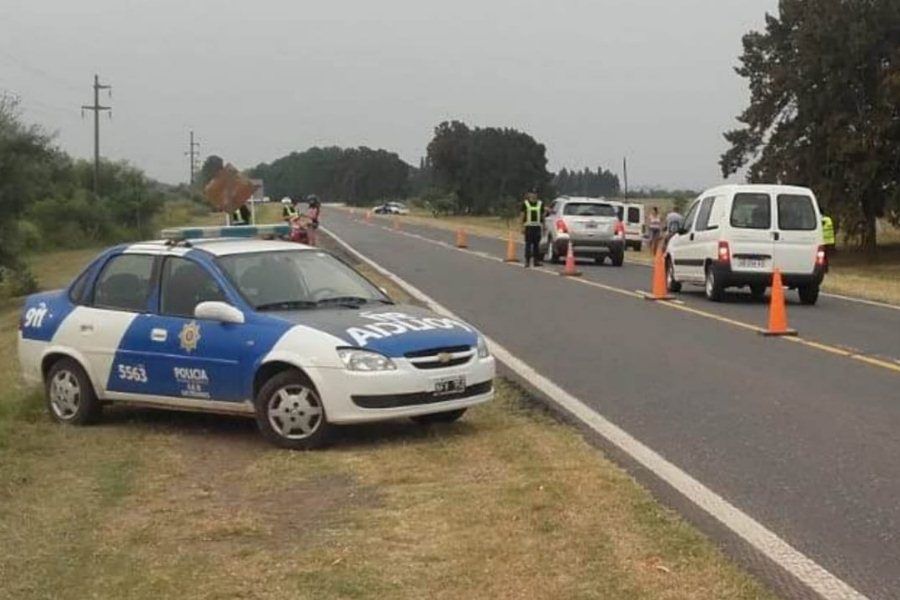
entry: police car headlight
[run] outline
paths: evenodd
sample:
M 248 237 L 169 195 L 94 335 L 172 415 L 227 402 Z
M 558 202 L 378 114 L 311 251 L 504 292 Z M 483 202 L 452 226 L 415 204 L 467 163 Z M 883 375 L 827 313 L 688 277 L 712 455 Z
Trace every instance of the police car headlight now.
M 371 351 L 348 348 L 338 349 L 339 355 L 344 364 L 346 369 L 353 371 L 363 371 L 367 372 L 396 370 L 396 366 L 391 359 L 379 353 Z
M 477 352 L 478 358 L 484 359 L 489 357 L 490 353 L 485 338 L 479 335 L 477 345 Z

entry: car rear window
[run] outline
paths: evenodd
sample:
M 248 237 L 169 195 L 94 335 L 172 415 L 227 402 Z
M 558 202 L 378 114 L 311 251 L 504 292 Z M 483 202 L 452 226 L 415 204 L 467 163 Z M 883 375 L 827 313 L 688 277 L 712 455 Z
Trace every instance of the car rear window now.
M 778 215 L 778 224 L 780 230 L 797 230 L 808 231 L 815 230 L 818 225 L 814 208 L 812 198 L 806 195 L 798 194 L 782 194 L 777 197 Z
M 755 193 L 740 193 L 735 195 L 732 207 L 730 221 L 731 227 L 750 229 L 771 229 L 771 200 L 769 194 Z
M 617 216 L 616 210 L 613 206 L 608 204 L 586 203 L 566 203 L 563 214 L 568 216 L 611 217 Z

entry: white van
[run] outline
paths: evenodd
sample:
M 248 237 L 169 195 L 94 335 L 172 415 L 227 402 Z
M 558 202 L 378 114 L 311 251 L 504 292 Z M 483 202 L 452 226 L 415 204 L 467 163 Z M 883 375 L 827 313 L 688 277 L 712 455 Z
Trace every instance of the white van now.
M 666 270 L 668 287 L 671 292 L 680 292 L 682 282 L 704 284 L 707 298 L 716 301 L 721 300 L 726 287 L 749 287 L 752 296 L 762 297 L 770 286 L 774 269 L 779 268 L 784 285 L 798 290 L 801 302 L 810 305 L 816 302 L 827 265 L 823 246 L 821 216 L 814 194 L 808 188 L 779 185 L 725 185 L 708 190 L 695 199 L 688 210 L 681 231 L 669 241 L 666 253 Z
M 639 252 L 641 251 L 646 227 L 644 220 L 644 205 L 639 203 L 625 203 L 617 201 L 609 201 L 617 208 L 618 216 L 625 226 L 626 244 L 626 248 L 632 248 Z

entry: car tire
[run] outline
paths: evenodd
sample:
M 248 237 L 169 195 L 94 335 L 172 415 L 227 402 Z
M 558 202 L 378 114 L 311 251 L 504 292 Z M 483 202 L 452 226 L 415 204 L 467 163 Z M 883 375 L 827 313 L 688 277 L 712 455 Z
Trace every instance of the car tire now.
M 642 251 L 642 243 L 640 242 L 638 242 L 632 245 L 633 249 L 639 253 Z
M 276 446 L 294 450 L 308 450 L 321 447 L 329 441 L 333 428 L 328 421 L 325 409 L 317 391 L 307 377 L 298 370 L 290 369 L 278 373 L 269 379 L 261 388 L 254 401 L 258 428 L 265 439 Z
M 802 285 L 798 287 L 798 292 L 802 305 L 815 305 L 819 296 L 820 288 L 818 284 Z
M 426 425 L 452 423 L 460 419 L 465 413 L 467 409 L 465 408 L 454 410 L 428 414 L 411 417 L 411 420 L 420 425 Z
M 615 251 L 610 255 L 611 261 L 613 266 L 617 267 L 621 267 L 624 263 L 624 248 L 617 251 Z
M 605 261 L 606 257 L 604 256 L 596 256 L 594 259 L 596 264 L 599 265 L 603 265 Z
M 667 258 L 666 263 L 666 280 L 667 290 L 671 293 L 680 293 L 683 284 L 675 279 L 674 268 L 671 258 Z
M 716 302 L 722 301 L 724 294 L 724 286 L 721 281 L 720 277 L 716 274 L 716 270 L 711 266 L 706 267 L 705 284 L 704 286 L 707 299 Z
M 559 254 L 557 254 L 555 244 L 553 240 L 548 238 L 549 259 L 552 264 L 558 264 L 561 262 L 561 258 Z
M 45 392 L 47 407 L 51 417 L 59 423 L 75 425 L 86 425 L 96 421 L 102 412 L 102 405 L 96 396 L 92 383 L 79 363 L 72 358 L 63 358 L 52 364 L 45 381 Z
M 767 287 L 765 284 L 754 284 L 749 286 L 751 296 L 753 299 L 758 301 L 763 299 L 765 295 Z

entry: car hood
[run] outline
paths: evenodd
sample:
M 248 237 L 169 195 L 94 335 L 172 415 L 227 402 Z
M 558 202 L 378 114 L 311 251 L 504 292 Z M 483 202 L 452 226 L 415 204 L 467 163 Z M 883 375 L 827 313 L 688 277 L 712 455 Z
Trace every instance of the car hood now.
M 364 348 L 379 352 L 390 357 L 400 357 L 408 353 L 459 346 L 476 346 L 479 333 L 471 326 L 459 320 L 446 317 L 425 309 L 410 305 L 377 305 L 354 309 L 341 307 L 335 308 L 273 312 L 268 314 L 275 318 L 325 332 L 342 340 L 347 346 Z

